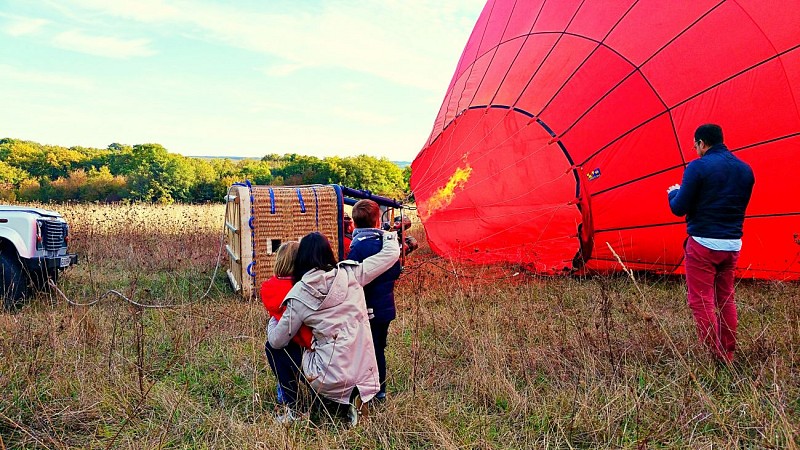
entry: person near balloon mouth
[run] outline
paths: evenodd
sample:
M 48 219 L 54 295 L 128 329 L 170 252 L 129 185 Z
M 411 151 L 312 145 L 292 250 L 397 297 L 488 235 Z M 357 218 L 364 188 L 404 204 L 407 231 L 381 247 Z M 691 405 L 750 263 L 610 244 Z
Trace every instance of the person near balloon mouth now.
M 734 358 L 738 320 L 734 295 L 735 270 L 742 245 L 743 225 L 746 209 L 750 200 L 755 180 L 753 172 L 749 165 L 731 153 L 723 142 L 722 128 L 715 124 L 705 124 L 698 127 L 694 134 L 694 147 L 699 157 L 686 166 L 681 184 L 670 186 L 667 190 L 670 208 L 673 214 L 686 217 L 688 238 L 685 245 L 685 266 L 688 304 L 693 314 L 699 340 L 710 350 L 713 357 L 719 362 L 730 364 Z
M 381 250 L 361 263 L 349 259 L 337 263 L 327 237 L 314 231 L 301 239 L 293 271 L 294 285 L 283 302 L 286 309 L 279 321 L 271 317 L 268 326 L 268 346 L 275 350 L 286 347 L 304 324 L 310 327 L 313 335 L 312 347 L 303 351 L 301 361 L 293 361 L 288 364 L 300 364 L 305 381 L 322 400 L 334 403 L 339 411 L 346 408 L 351 425 L 357 424 L 360 415 L 366 411 L 364 407 L 379 391 L 379 378 L 363 287 L 395 264 L 401 254 L 396 235 L 392 232 L 382 233 Z
M 375 398 L 380 401 L 386 399 L 386 363 L 385 350 L 387 345 L 389 325 L 396 317 L 396 309 L 394 295 L 395 281 L 399 278 L 401 271 L 400 261 L 396 261 L 388 270 L 364 287 L 364 293 L 369 314 L 370 328 L 375 348 L 380 381 L 380 389 Z M 355 261 L 362 261 L 366 258 L 379 252 L 381 248 L 381 211 L 379 205 L 371 199 L 361 199 L 353 206 L 352 214 L 355 225 L 349 258 Z
M 352 241 L 354 229 L 354 224 L 352 219 L 347 213 L 343 213 L 343 248 L 344 258 L 348 259 L 349 252 Z

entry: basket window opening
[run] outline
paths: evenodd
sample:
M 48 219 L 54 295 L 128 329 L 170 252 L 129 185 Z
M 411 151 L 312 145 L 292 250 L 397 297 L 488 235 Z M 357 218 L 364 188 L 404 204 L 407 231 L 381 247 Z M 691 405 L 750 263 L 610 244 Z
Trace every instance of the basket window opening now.
M 279 239 L 271 239 L 270 241 L 269 254 L 272 254 L 276 253 L 281 244 L 281 240 Z

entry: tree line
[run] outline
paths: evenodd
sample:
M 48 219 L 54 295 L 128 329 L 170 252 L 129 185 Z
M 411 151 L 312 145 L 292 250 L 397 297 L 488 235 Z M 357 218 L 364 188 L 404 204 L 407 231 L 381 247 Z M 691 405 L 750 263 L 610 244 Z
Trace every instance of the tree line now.
M 358 189 L 367 189 L 377 194 L 398 198 L 407 193 L 410 167 L 403 169 L 387 159 L 368 156 L 320 158 L 295 154 L 268 154 L 260 159 L 244 159 L 235 161 L 225 158 L 203 159 L 172 153 L 159 144 L 139 144 L 131 146 L 114 143 L 103 149 L 74 146 L 68 148 L 3 137 L 0 141 L 0 201 L 81 202 L 98 202 L 135 201 L 165 203 L 179 202 L 196 203 L 222 200 L 229 186 L 234 183 L 249 180 L 254 184 L 272 185 L 338 184 Z

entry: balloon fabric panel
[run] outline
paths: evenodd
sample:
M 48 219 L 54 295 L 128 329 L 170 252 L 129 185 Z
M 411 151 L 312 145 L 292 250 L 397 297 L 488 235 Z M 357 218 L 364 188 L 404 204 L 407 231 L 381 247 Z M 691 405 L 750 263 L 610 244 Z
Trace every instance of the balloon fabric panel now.
M 545 3 L 545 0 L 532 0 L 524 2 L 517 2 L 512 15 L 508 21 L 502 38 L 500 42 L 504 43 L 516 38 L 527 36 L 532 30 L 536 19 Z
M 602 42 L 617 25 L 620 20 L 625 17 L 629 10 L 639 2 L 633 0 L 604 1 L 602 8 L 592 8 L 582 7 L 578 12 L 566 32 L 591 40 Z
M 604 42 L 608 47 L 612 48 L 635 66 L 639 66 L 654 55 L 662 48 L 686 30 L 692 27 L 696 22 L 720 3 L 718 0 L 692 0 L 680 2 L 678 6 L 674 2 L 640 1 L 626 14 Z M 603 7 L 592 1 L 591 5 L 598 9 Z M 690 60 L 686 59 L 686 64 L 691 64 Z
M 495 70 L 486 71 L 480 85 L 476 90 L 472 103 L 472 105 L 487 105 L 493 102 L 498 93 L 500 87 L 509 77 L 509 70 L 515 62 L 522 50 L 522 45 L 526 42 L 526 38 L 515 38 L 497 47 L 491 66 L 495 68 Z M 507 98 L 503 101 L 498 98 L 498 104 L 510 104 Z M 520 70 L 515 73 L 525 73 Z M 515 83 L 509 83 L 510 86 Z M 517 93 L 514 98 L 519 95 Z
M 559 38 L 558 34 L 537 34 L 524 38 L 524 43 L 519 54 L 511 61 L 511 65 L 499 86 L 495 87 L 496 95 L 493 104 L 510 105 L 515 104 L 517 100 L 544 59 L 554 46 Z M 488 85 L 485 89 L 491 89 Z
M 561 86 L 567 82 L 570 76 L 592 52 L 596 48 L 596 44 L 590 41 L 569 36 L 564 36 L 557 40 L 544 59 L 534 70 L 533 74 L 527 81 L 523 91 L 518 100 L 515 98 L 513 105 L 535 114 L 539 113 L 559 91 Z
M 693 27 L 687 30 L 641 66 L 641 71 L 669 106 L 685 100 L 698 92 L 735 76 L 774 55 L 774 50 L 757 26 L 732 2 L 727 2 L 706 15 Z M 736 23 L 736 30 L 725 34 L 725 38 L 721 37 L 725 24 Z

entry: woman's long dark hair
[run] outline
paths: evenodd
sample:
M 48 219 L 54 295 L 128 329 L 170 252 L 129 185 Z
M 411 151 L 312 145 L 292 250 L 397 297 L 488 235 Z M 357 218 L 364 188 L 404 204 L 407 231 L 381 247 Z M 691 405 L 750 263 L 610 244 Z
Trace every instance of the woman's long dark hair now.
M 300 281 L 305 274 L 314 269 L 320 269 L 326 271 L 331 270 L 336 264 L 336 260 L 329 242 L 327 238 L 322 234 L 318 232 L 312 232 L 302 238 L 296 256 L 292 278 L 294 283 Z

